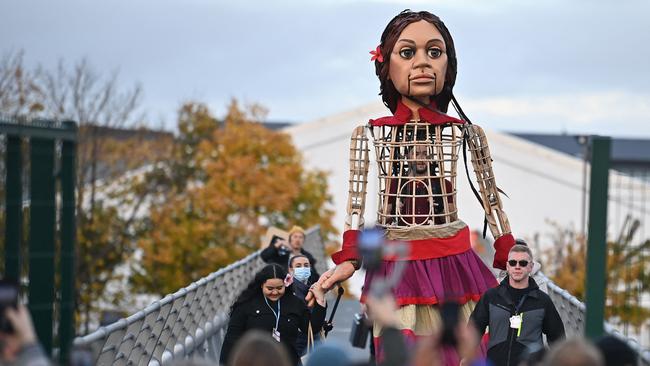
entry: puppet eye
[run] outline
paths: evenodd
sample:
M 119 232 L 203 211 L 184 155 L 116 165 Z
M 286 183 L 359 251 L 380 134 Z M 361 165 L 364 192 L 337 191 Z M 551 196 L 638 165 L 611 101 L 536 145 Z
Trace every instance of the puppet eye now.
M 434 58 L 439 58 L 442 54 L 442 50 L 439 48 L 429 48 L 427 51 L 429 57 Z
M 399 51 L 399 55 L 403 58 L 405 59 L 409 59 L 413 57 L 415 52 L 414 51 L 413 49 L 409 48 L 404 48 Z

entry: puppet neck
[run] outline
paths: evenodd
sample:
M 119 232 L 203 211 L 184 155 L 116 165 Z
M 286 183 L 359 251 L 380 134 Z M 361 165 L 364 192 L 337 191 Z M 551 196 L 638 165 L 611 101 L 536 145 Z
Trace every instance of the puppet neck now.
M 423 105 L 427 105 L 431 107 L 435 110 L 438 110 L 433 99 L 428 97 L 424 99 L 430 102 L 425 102 L 421 100 L 415 100 L 415 98 L 410 98 L 403 96 L 400 97 L 400 102 L 405 106 L 411 111 L 411 120 L 420 120 L 419 110 L 423 108 Z
M 405 122 L 412 120 L 420 120 L 433 121 L 439 118 L 439 115 L 443 113 L 439 111 L 435 102 L 432 97 L 430 102 L 428 106 L 432 109 L 419 106 L 413 101 L 408 101 L 409 106 L 404 103 L 404 97 L 401 97 L 397 104 L 397 107 L 395 111 L 394 116 L 399 120 Z

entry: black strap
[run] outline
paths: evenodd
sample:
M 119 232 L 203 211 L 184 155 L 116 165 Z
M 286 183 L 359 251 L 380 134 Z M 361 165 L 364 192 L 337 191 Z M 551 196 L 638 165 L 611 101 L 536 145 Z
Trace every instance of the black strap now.
M 337 298 L 336 299 L 332 311 L 330 315 L 329 320 L 327 320 L 323 326 L 325 336 L 326 338 L 328 334 L 333 328 L 333 319 L 338 307 L 341 298 L 344 293 L 344 288 L 340 285 L 339 285 Z

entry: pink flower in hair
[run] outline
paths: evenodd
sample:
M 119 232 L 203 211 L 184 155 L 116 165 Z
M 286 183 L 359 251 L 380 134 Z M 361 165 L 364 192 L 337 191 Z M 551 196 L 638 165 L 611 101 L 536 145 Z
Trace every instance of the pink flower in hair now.
M 287 273 L 286 277 L 285 275 L 284 283 L 285 287 L 286 287 L 290 286 L 293 282 L 293 276 L 289 273 Z
M 371 59 L 371 61 L 375 61 L 376 60 L 381 63 L 383 63 L 384 59 L 382 54 L 381 51 L 380 46 L 379 44 L 376 48 L 376 50 L 373 50 L 369 52 L 372 56 Z

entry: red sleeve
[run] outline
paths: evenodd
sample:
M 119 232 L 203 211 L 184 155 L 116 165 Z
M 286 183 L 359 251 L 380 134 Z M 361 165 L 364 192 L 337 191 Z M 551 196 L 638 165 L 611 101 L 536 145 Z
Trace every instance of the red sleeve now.
M 335 264 L 339 264 L 345 261 L 355 259 L 359 259 L 358 250 L 357 252 L 358 235 L 360 234 L 360 230 L 348 230 L 343 233 L 343 241 L 341 250 L 333 254 L 332 255 L 332 259 Z
M 499 269 L 505 270 L 509 251 L 515 243 L 515 240 L 512 234 L 505 234 L 497 239 L 494 243 L 495 253 L 493 263 L 493 267 Z

